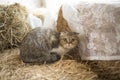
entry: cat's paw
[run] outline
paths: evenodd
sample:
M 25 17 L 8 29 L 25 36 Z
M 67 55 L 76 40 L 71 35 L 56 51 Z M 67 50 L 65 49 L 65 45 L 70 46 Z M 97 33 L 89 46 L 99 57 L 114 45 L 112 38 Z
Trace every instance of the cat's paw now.
M 57 61 L 61 59 L 61 56 L 55 52 L 51 52 L 50 55 L 51 53 L 51 60 L 54 61 L 52 62 Z

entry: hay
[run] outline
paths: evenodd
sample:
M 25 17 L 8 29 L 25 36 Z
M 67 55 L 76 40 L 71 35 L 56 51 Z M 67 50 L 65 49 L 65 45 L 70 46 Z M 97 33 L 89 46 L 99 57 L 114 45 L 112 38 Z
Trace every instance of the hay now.
M 118 60 L 119 61 L 112 60 L 114 61 L 89 61 L 87 64 L 91 67 L 92 71 L 94 71 L 98 76 L 100 80 L 120 80 L 120 61 Z
M 26 34 L 30 29 L 30 27 L 27 22 L 27 12 L 25 8 L 25 7 L 19 5 L 19 4 L 16 3 L 11 5 L 6 6 L 4 5 L 0 5 L 0 51 L 6 49 L 6 48 L 10 48 L 14 46 L 17 46 L 18 48 L 18 45 Z
M 5 51 L 4 52 L 3 54 L 0 54 L 0 80 L 120 80 L 120 61 L 85 61 L 77 62 L 73 60 L 63 60 L 61 63 L 60 61 L 52 64 L 46 65 L 37 65 L 27 64 L 23 63 L 19 57 L 19 49 L 14 49 Z
M 65 60 L 57 62 L 52 64 L 46 65 L 38 65 L 26 64 L 21 61 L 19 57 L 19 49 L 12 49 L 14 50 L 9 50 L 4 52 L 4 54 L 0 54 L 0 80 L 98 80 L 96 79 L 97 75 L 93 72 L 92 72 L 90 68 L 87 66 L 83 64 L 77 62 L 73 60 Z

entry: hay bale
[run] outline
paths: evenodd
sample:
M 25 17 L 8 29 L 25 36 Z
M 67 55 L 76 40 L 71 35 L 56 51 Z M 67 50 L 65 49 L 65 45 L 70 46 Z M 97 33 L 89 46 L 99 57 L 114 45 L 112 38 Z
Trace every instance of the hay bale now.
M 27 64 L 23 63 L 19 57 L 19 49 L 14 49 L 10 50 L 4 51 L 4 54 L 0 54 L 0 80 L 119 80 L 120 78 L 120 61 L 97 61 L 77 62 L 73 60 L 63 60 L 62 62 L 58 62 L 48 65 L 37 65 Z M 94 78 L 98 77 L 97 78 L 97 79 Z
M 104 80 L 120 80 L 120 61 L 118 60 L 119 61 L 112 60 L 114 61 L 89 61 L 88 64 L 91 68 L 93 72 L 94 70 L 95 74 L 96 72 L 97 74 L 99 78 L 99 79 Z
M 0 5 L 0 51 L 6 49 L 6 48 L 10 48 L 14 46 L 18 46 L 18 45 L 26 34 L 30 29 L 30 27 L 27 22 L 27 12 L 25 8 L 25 7 L 22 6 L 16 3 L 15 4 L 4 6 L 6 5 Z
M 87 66 L 83 64 L 77 62 L 73 60 L 65 60 L 51 64 L 47 65 L 38 65 L 26 64 L 21 61 L 19 57 L 19 49 L 12 49 L 14 50 L 9 50 L 4 52 L 4 54 L 0 54 L 0 80 L 9 80 L 7 79 L 12 80 L 98 80 L 96 79 L 97 75 L 95 73 L 91 71 L 91 69 Z

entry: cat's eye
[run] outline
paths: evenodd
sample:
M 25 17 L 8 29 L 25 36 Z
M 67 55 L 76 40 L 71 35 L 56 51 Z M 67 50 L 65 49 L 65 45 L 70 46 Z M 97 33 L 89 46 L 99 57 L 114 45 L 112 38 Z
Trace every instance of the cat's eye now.
M 66 41 L 67 41 L 65 37 L 63 40 Z
M 74 39 L 72 39 L 72 42 L 76 40 Z

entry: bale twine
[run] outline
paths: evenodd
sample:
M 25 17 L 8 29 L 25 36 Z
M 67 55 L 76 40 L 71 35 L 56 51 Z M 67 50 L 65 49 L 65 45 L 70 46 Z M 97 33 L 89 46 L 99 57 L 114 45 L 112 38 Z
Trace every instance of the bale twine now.
M 4 6 L 6 5 L 0 5 L 0 51 L 4 50 L 5 49 L 10 48 L 14 46 L 15 47 L 17 46 L 18 48 L 19 44 L 23 38 L 27 33 L 28 31 L 29 33 L 30 28 L 29 24 L 27 22 L 27 12 L 25 8 L 25 7 L 22 6 L 16 3 L 15 4 Z

